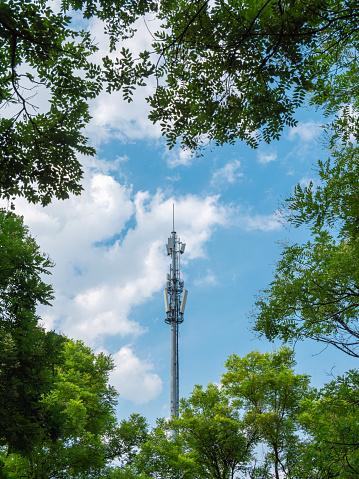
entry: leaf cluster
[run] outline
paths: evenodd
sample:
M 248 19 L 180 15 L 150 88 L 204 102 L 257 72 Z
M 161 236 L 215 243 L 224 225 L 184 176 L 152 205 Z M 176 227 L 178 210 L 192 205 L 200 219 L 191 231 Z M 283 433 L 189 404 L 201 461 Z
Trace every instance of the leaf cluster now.
M 309 464 L 320 472 L 319 477 L 335 477 L 348 478 L 357 477 L 359 473 L 359 432 L 358 428 L 359 420 L 358 394 L 359 390 L 359 375 L 357 370 L 351 370 L 344 375 L 334 379 L 321 390 L 314 393 L 303 400 L 301 413 L 298 419 L 309 433 L 311 440 L 307 442 L 303 458 L 303 474 L 305 470 L 305 464 Z M 310 471 L 306 470 L 309 478 Z
M 278 138 L 284 126 L 296 125 L 295 112 L 308 96 L 315 105 L 324 105 L 328 112 L 338 112 L 341 107 L 351 102 L 357 85 L 358 10 L 355 2 L 332 0 L 278 2 L 273 0 L 259 2 L 248 0 L 239 2 L 235 0 L 210 2 L 206 0 L 192 2 L 167 0 L 159 3 L 157 15 L 161 22 L 161 28 L 153 34 L 154 40 L 152 45 L 156 58 L 153 62 L 157 84 L 154 94 L 148 98 L 151 107 L 150 120 L 159 123 L 170 148 L 179 140 L 185 148 L 196 149 L 209 139 L 221 144 L 242 139 L 255 148 L 262 139 L 267 142 Z M 151 75 L 151 68 L 142 70 L 145 78 Z M 132 59 L 134 72 L 136 62 Z
M 346 130 L 342 125 L 336 124 L 330 139 L 330 158 L 326 161 L 318 161 L 319 180 L 317 184 L 311 182 L 306 186 L 297 185 L 291 198 L 287 200 L 289 221 L 296 226 L 308 226 L 313 239 L 301 245 L 296 244 L 286 246 L 277 265 L 273 281 L 256 302 L 257 312 L 255 323 L 255 329 L 271 340 L 279 338 L 285 341 L 293 341 L 304 338 L 310 338 L 334 346 L 352 357 L 358 357 L 359 337 L 358 321 L 359 303 L 359 174 L 358 147 L 355 139 L 348 139 Z
M 198 0 L 194 2 L 166 0 L 160 2 L 124 0 L 61 0 L 59 12 L 55 12 L 44 0 L 1 0 L 0 6 L 0 106 L 4 113 L 0 121 L 0 196 L 11 200 L 15 196 L 24 196 L 30 201 L 48 204 L 53 197 L 61 199 L 81 192 L 82 171 L 78 155 L 93 155 L 95 151 L 83 134 L 83 129 L 90 119 L 87 103 L 97 96 L 103 88 L 109 92 L 121 90 L 125 100 L 131 101 L 136 89 L 154 78 L 156 82 L 155 92 L 147 99 L 151 107 L 150 120 L 159 124 L 170 148 L 180 141 L 184 147 L 194 150 L 212 140 L 218 144 L 243 140 L 255 148 L 262 139 L 267 142 L 279 138 L 283 127 L 296 125 L 295 111 L 308 97 L 316 105 L 323 105 L 328 114 L 338 113 L 349 105 L 356 109 L 358 18 L 358 9 L 355 0 L 277 1 L 273 0 L 253 1 Z M 151 49 L 142 50 L 136 58 L 125 46 L 121 47 L 116 55 L 106 56 L 96 63 L 94 55 L 98 48 L 86 27 L 88 20 L 97 19 L 103 26 L 112 53 L 121 41 L 134 35 L 141 19 L 145 22 L 149 13 L 162 24 L 153 34 Z M 37 110 L 43 102 L 46 106 L 42 112 Z
M 46 332 L 40 325 L 36 310 L 38 305 L 49 305 L 53 297 L 52 287 L 44 282 L 44 276 L 50 273 L 51 261 L 42 253 L 20 218 L 12 212 L 0 210 L 0 253 L 2 260 L 0 275 L 0 450 L 3 477 L 13 478 L 24 477 L 52 477 L 60 478 L 79 477 L 84 473 L 98 473 L 105 465 L 108 455 L 105 438 L 116 424 L 114 410 L 117 393 L 108 385 L 109 373 L 113 367 L 113 360 L 103 354 L 96 355 L 81 342 L 74 342 L 52 331 Z
M 131 25 L 138 17 L 155 8 L 154 2 L 115 1 L 103 0 L 98 2 L 90 0 L 83 1 L 67 0 L 60 2 L 60 11 L 56 12 L 43 0 L 1 0 L 0 6 L 0 106 L 3 112 L 0 122 L 0 197 L 10 199 L 16 196 L 24 196 L 30 201 L 48 204 L 52 198 L 65 199 L 71 194 L 79 194 L 81 190 L 82 169 L 78 159 L 78 155 L 93 155 L 95 151 L 81 132 L 90 119 L 88 102 L 99 94 L 105 81 L 111 82 L 111 73 L 105 60 L 103 68 L 92 59 L 97 47 L 86 28 L 86 22 L 93 17 L 104 23 L 105 32 L 108 36 L 112 51 L 120 37 L 131 35 Z M 74 21 L 75 11 L 83 17 L 82 21 Z

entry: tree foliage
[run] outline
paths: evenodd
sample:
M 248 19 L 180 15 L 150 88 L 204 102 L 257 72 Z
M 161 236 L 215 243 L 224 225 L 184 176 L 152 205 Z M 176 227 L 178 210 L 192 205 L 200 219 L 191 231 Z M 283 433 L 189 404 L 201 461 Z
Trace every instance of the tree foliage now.
M 45 0 L 1 0 L 0 5 L 0 102 L 3 113 L 0 123 L 0 196 L 10 199 L 20 194 L 33 202 L 49 203 L 53 197 L 64 199 L 71 193 L 80 194 L 82 171 L 77 154 L 95 154 L 82 132 L 89 119 L 88 102 L 105 89 L 109 92 L 121 90 L 125 100 L 131 101 L 136 88 L 155 78 L 156 87 L 148 99 L 151 108 L 150 119 L 160 125 L 170 148 L 179 140 L 185 148 L 195 149 L 209 139 L 221 144 L 241 139 L 255 147 L 262 138 L 267 142 L 279 137 L 284 125 L 295 126 L 295 110 L 308 98 L 317 105 L 324 105 L 328 113 L 336 113 L 349 104 L 356 108 L 358 20 L 358 8 L 354 0 L 279 1 L 273 0 L 253 1 L 197 0 L 193 2 L 166 0 L 160 2 L 123 0 L 61 0 L 59 11 L 55 11 Z M 149 13 L 161 23 L 158 31 L 151 32 L 153 39 L 151 47 L 134 57 L 130 50 L 119 42 L 131 36 Z M 95 62 L 97 47 L 87 28 L 87 22 L 95 18 L 102 22 L 112 53 Z
M 194 149 L 209 139 L 221 144 L 241 139 L 255 147 L 262 138 L 268 142 L 273 138 L 278 139 L 284 125 L 295 126 L 295 110 L 308 98 L 317 105 L 324 105 L 327 112 L 338 112 L 342 106 L 356 103 L 355 94 L 358 77 L 357 57 L 359 13 L 356 2 L 350 0 L 284 1 L 269 0 L 257 1 L 218 0 L 176 1 L 160 1 L 156 15 L 161 22 L 161 28 L 153 33 L 154 71 L 157 81 L 155 92 L 149 98 L 151 120 L 159 123 L 170 147 L 179 139 L 184 147 Z M 110 84 L 111 89 L 125 86 L 120 68 Z M 134 59 L 131 55 L 133 86 L 138 80 Z
M 36 306 L 40 304 L 48 304 L 52 297 L 52 288 L 42 280 L 42 276 L 49 273 L 51 263 L 47 257 L 40 252 L 38 246 L 28 232 L 21 219 L 13 213 L 0 210 L 0 251 L 1 257 L 0 282 L 0 444 L 6 444 L 9 448 L 26 453 L 41 439 L 46 430 L 44 414 L 40 407 L 42 394 L 48 391 L 52 381 L 52 369 L 59 361 L 62 339 L 53 333 L 46 333 L 38 324 L 38 318 L 36 314 Z
M 231 407 L 229 399 L 216 385 L 211 384 L 205 389 L 197 385 L 188 399 L 181 402 L 181 417 L 173 422 L 173 426 L 180 436 L 185 445 L 185 449 L 190 451 L 189 455 L 199 469 L 199 477 L 210 477 L 216 479 L 235 478 L 240 471 L 243 472 L 250 459 L 255 438 L 252 434 L 247 434 L 244 425 L 241 421 L 237 410 Z
M 112 367 L 112 362 L 109 357 L 102 354 L 95 356 L 91 350 L 80 342 L 66 340 L 60 353 L 61 360 L 54 369 L 52 380 L 49 389 L 43 393 L 38 405 L 46 427 L 47 434 L 42 434 L 32 449 L 25 457 L 14 452 L 7 455 L 3 460 L 9 479 L 14 479 L 19 477 L 40 478 L 51 477 L 60 479 L 71 478 L 92 477 L 92 474 L 99 474 L 106 464 L 108 453 L 105 438 L 111 431 L 115 423 L 114 408 L 116 393 L 108 384 L 108 374 Z
M 234 404 L 244 411 L 243 420 L 256 439 L 257 444 L 261 442 L 265 445 L 268 451 L 265 458 L 266 466 L 273 466 L 273 476 L 277 479 L 281 477 L 292 477 L 292 470 L 295 463 L 299 446 L 297 413 L 300 409 L 300 401 L 306 397 L 309 390 L 309 378 L 304 375 L 295 374 L 293 368 L 295 364 L 293 352 L 287 348 L 283 348 L 274 353 L 262 353 L 253 352 L 242 358 L 233 354 L 226 362 L 227 370 L 222 379 L 226 391 L 234 400 Z
M 128 420 L 122 420 L 116 427 L 112 429 L 109 439 L 108 448 L 108 457 L 112 460 L 117 459 L 124 465 L 131 465 L 139 449 L 147 439 L 149 434 L 147 421 L 144 417 L 138 414 L 131 414 Z
M 288 201 L 290 221 L 297 226 L 306 225 L 310 227 L 313 238 L 304 245 L 295 244 L 285 247 L 276 269 L 274 280 L 257 302 L 258 314 L 255 327 L 269 339 L 280 338 L 287 341 L 303 338 L 311 338 L 334 346 L 353 357 L 359 357 L 359 337 L 358 322 L 359 300 L 359 176 L 358 145 L 349 141 L 337 141 L 331 146 L 332 157 L 325 162 L 319 162 L 318 166 L 320 181 L 316 187 L 312 181 L 307 187 L 297 186 L 293 196 Z
M 9 478 L 28 477 L 44 478 L 49 477 L 59 478 L 78 477 L 80 473 L 101 469 L 105 464 L 108 454 L 104 437 L 109 434 L 115 424 L 114 407 L 116 395 L 114 389 L 108 386 L 108 375 L 113 366 L 111 359 L 103 354 L 95 356 L 91 350 L 80 342 L 75 343 L 54 332 L 46 332 L 40 325 L 36 310 L 37 305 L 48 305 L 53 296 L 52 287 L 44 282 L 43 276 L 48 273 L 52 263 L 41 251 L 20 218 L 13 213 L 0 210 L 0 252 L 2 260 L 0 275 L 0 446 L 7 454 L 3 457 L 4 469 Z
M 303 401 L 301 413 L 298 418 L 309 435 L 301 465 L 300 477 L 312 477 L 315 470 L 315 476 L 321 479 L 333 477 L 348 478 L 359 477 L 359 432 L 358 428 L 359 420 L 358 394 L 359 390 L 359 375 L 357 370 L 352 370 L 344 375 L 334 379 L 319 391 L 309 396 Z
M 15 325 L 34 317 L 37 304 L 48 305 L 53 298 L 52 287 L 43 281 L 42 276 L 50 274 L 51 262 L 47 256 L 41 253 L 39 247 L 29 233 L 21 218 L 13 213 L 0 209 L 0 242 L 2 266 L 0 272 L 0 312 L 2 321 Z
M 139 15 L 145 13 L 154 4 L 144 1 L 136 2 L 123 0 L 111 1 L 107 0 L 93 1 L 64 0 L 60 2 L 60 10 L 56 13 L 45 0 L 24 1 L 20 0 L 1 0 L 0 5 L 0 103 L 3 113 L 0 123 L 0 196 L 9 199 L 20 194 L 32 202 L 49 203 L 53 197 L 64 199 L 71 193 L 80 194 L 82 171 L 77 154 L 92 155 L 94 151 L 83 134 L 82 129 L 89 120 L 88 101 L 100 93 L 108 74 L 104 68 L 90 59 L 98 49 L 86 28 L 86 20 L 95 17 L 103 21 L 113 50 L 118 36 L 131 34 L 129 26 Z M 74 19 L 76 13 L 83 21 Z

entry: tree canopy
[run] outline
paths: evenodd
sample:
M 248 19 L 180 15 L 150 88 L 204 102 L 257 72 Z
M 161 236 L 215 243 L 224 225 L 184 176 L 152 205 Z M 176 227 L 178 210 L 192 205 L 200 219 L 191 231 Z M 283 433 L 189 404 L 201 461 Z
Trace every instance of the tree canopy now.
M 60 2 L 60 9 L 57 13 L 45 0 L 24 1 L 20 0 L 1 0 L 0 5 L 0 104 L 2 111 L 0 122 L 0 196 L 10 199 L 15 196 L 24 196 L 31 202 L 49 203 L 53 197 L 65 200 L 71 193 L 80 194 L 82 170 L 77 154 L 93 155 L 95 150 L 83 135 L 83 128 L 89 120 L 88 101 L 100 93 L 106 78 L 106 70 L 90 59 L 97 48 L 86 27 L 86 20 L 95 17 L 103 21 L 113 49 L 118 36 L 129 34 L 128 27 L 138 15 L 146 12 L 152 6 L 151 2 L 135 2 L 103 0 L 99 2 L 91 1 L 64 0 Z M 76 11 L 83 18 L 83 22 L 73 22 Z
M 1 459 L 9 478 L 28 477 L 77 477 L 81 472 L 101 469 L 106 462 L 108 454 L 104 438 L 111 431 L 115 424 L 114 406 L 117 393 L 108 384 L 108 376 L 113 366 L 111 359 L 103 354 L 96 355 L 82 343 L 74 342 L 55 332 L 46 332 L 40 325 L 36 307 L 41 304 L 49 304 L 53 294 L 52 287 L 44 282 L 43 276 L 50 273 L 51 261 L 41 251 L 23 223 L 22 219 L 13 213 L 0 210 L 0 249 L 2 264 L 0 275 L 0 449 L 7 452 Z
M 264 458 L 267 470 L 277 479 L 281 477 L 291 477 L 300 445 L 298 434 L 299 428 L 297 417 L 301 402 L 306 396 L 309 390 L 309 377 L 297 374 L 293 370 L 295 364 L 294 355 L 290 349 L 284 348 L 274 353 L 261 353 L 253 352 L 242 358 L 236 355 L 231 356 L 226 362 L 227 370 L 222 379 L 223 384 L 226 391 L 234 401 L 234 405 L 244 411 L 244 422 L 254 435 L 256 443 L 264 443 L 268 451 Z
M 36 309 L 37 304 L 48 304 L 52 297 L 52 287 L 44 282 L 42 276 L 49 273 L 51 262 L 40 250 L 20 218 L 13 213 L 0 210 L 0 249 L 1 257 L 0 282 L 0 445 L 7 444 L 12 449 L 28 452 L 43 436 L 45 429 L 43 412 L 40 407 L 41 396 L 49 389 L 52 378 L 52 370 L 59 360 L 58 354 L 61 348 L 62 339 L 53 333 L 46 333 L 38 324 Z
M 108 467 L 101 475 L 101 479 L 163 479 L 177 477 L 181 479 L 321 479 L 356 477 L 359 472 L 357 434 L 358 410 L 357 404 L 358 378 L 357 372 L 351 371 L 318 390 L 311 387 L 308 376 L 295 372 L 294 352 L 288 348 L 282 348 L 272 353 L 253 352 L 243 357 L 234 354 L 228 358 L 224 375 L 218 385 L 210 384 L 206 387 L 195 386 L 189 397 L 182 400 L 179 417 L 175 419 L 161 420 L 151 429 L 142 417 L 135 415 L 121 422 L 113 437 L 113 444 L 119 444 L 118 448 L 112 449 L 119 465 Z
M 309 434 L 310 440 L 307 440 L 306 449 L 304 453 L 302 468 L 302 477 L 312 477 L 312 470 L 316 469 L 320 478 L 333 477 L 348 478 L 357 477 L 359 473 L 359 433 L 358 429 L 359 409 L 358 405 L 359 375 L 357 370 L 352 370 L 331 381 L 320 390 L 309 396 L 303 401 L 302 409 L 299 420 Z
M 243 2 L 218 0 L 214 2 L 204 1 L 161 2 L 158 15 L 162 22 L 162 30 L 155 33 L 154 49 L 159 56 L 157 63 L 156 74 L 159 78 L 156 92 L 148 99 L 152 108 L 150 119 L 159 122 L 170 146 L 179 139 L 186 148 L 195 148 L 208 138 L 220 144 L 241 139 L 254 147 L 262 139 L 268 142 L 272 139 L 278 139 L 285 125 L 293 126 L 296 122 L 295 115 L 296 109 L 307 99 L 337 112 L 341 106 L 355 102 L 355 87 L 357 83 L 358 9 L 355 1 L 295 1 L 285 2 L 273 0 L 254 1 L 248 0 Z
M 20 194 L 33 202 L 49 203 L 53 197 L 64 199 L 71 193 L 80 194 L 82 171 L 77 154 L 95 154 L 82 132 L 89 119 L 88 101 L 105 89 L 110 92 L 120 90 L 129 102 L 136 89 L 154 78 L 157 84 L 148 99 L 151 108 L 150 119 L 159 124 L 170 148 L 179 141 L 184 148 L 195 149 L 211 139 L 220 144 L 241 139 L 255 147 L 262 138 L 267 142 L 279 137 L 284 125 L 295 126 L 295 111 L 307 98 L 317 105 L 323 105 L 328 113 L 338 113 L 346 105 L 358 106 L 355 93 L 358 80 L 357 54 L 359 9 L 353 0 L 281 1 L 272 0 L 254 1 L 199 0 L 194 2 L 166 0 L 158 2 L 116 0 L 86 1 L 62 0 L 56 13 L 45 0 L 3 0 L 0 4 L 0 101 L 3 115 L 0 121 L 0 144 L 2 151 L 0 162 L 0 196 L 10 199 Z M 140 18 L 145 23 L 148 14 L 159 20 L 160 28 L 152 33 L 153 43 L 135 58 L 129 49 L 120 44 L 123 39 L 131 37 L 138 27 Z M 93 56 L 98 47 L 86 26 L 91 17 L 102 21 L 112 52 L 116 51 L 116 58 L 106 56 L 96 63 Z M 40 95 L 44 104 L 38 112 Z
M 326 161 L 318 164 L 320 182 L 315 186 L 312 181 L 307 187 L 297 186 L 293 196 L 288 201 L 289 221 L 298 226 L 305 225 L 310 227 L 313 239 L 302 245 L 295 244 L 285 247 L 276 269 L 274 279 L 268 289 L 264 291 L 257 303 L 257 316 L 255 320 L 255 328 L 269 339 L 279 338 L 285 341 L 292 341 L 303 338 L 310 338 L 332 345 L 353 357 L 359 357 L 359 337 L 358 322 L 359 300 L 359 196 L 359 172 L 358 147 L 356 143 L 342 138 L 333 144 L 330 151 L 331 157 Z

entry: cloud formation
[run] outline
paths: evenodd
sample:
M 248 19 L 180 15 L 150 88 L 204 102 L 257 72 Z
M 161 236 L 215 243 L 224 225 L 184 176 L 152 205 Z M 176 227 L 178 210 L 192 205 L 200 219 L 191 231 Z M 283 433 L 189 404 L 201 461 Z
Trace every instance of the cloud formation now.
M 215 274 L 209 269 L 207 269 L 206 273 L 203 275 L 197 278 L 193 281 L 193 284 L 197 287 L 215 286 L 217 283 L 217 278 Z
M 123 99 L 122 92 L 114 92 L 110 94 L 104 91 L 90 104 L 90 111 L 92 120 L 85 130 L 95 145 L 115 139 L 119 139 L 124 142 L 144 139 L 149 140 L 159 140 L 161 136 L 160 126 L 151 122 L 148 118 L 150 108 L 145 98 L 154 92 L 156 85 L 155 78 L 148 79 L 147 86 L 138 87 L 133 97 L 133 101 L 129 103 Z M 135 25 L 138 29 L 132 38 L 120 42 L 120 47 L 128 48 L 136 59 L 140 52 L 146 49 L 151 50 L 152 37 L 148 29 L 149 25 L 152 31 L 156 31 L 159 27 L 159 22 L 147 17 L 143 19 L 139 19 Z M 102 64 L 102 57 L 106 56 L 115 59 L 118 54 L 118 49 L 110 53 L 109 41 L 104 24 L 100 19 L 94 19 L 89 22 L 89 30 L 98 47 L 98 51 L 93 55 L 92 61 Z
M 240 160 L 233 160 L 233 161 L 226 163 L 223 167 L 218 169 L 214 171 L 212 176 L 211 183 L 213 185 L 219 185 L 225 183 L 234 184 L 239 178 L 243 176 L 240 170 L 241 164 Z
M 110 383 L 119 391 L 120 396 L 137 404 L 143 404 L 153 399 L 159 395 L 162 389 L 162 380 L 157 374 L 153 372 L 154 366 L 149 360 L 140 360 L 136 355 L 130 346 L 124 346 L 112 356 L 116 366 L 110 375 Z
M 303 142 L 306 143 L 313 141 L 314 139 L 318 137 L 321 131 L 321 124 L 313 121 L 309 121 L 307 122 L 303 122 L 294 127 L 289 130 L 288 137 L 291 140 L 298 138 Z
M 276 160 L 277 158 L 277 153 L 275 152 L 258 152 L 257 156 L 259 163 L 263 164 L 267 164 Z
M 166 150 L 164 156 L 167 162 L 167 164 L 170 168 L 174 168 L 178 166 L 190 166 L 194 158 L 194 153 L 187 149 L 181 148 L 170 150 L 170 151 Z
M 283 217 L 280 211 L 278 209 L 273 213 L 268 215 L 256 214 L 252 215 L 246 214 L 241 215 L 239 220 L 243 227 L 248 231 L 256 231 L 269 232 L 278 230 L 282 228 L 284 223 Z

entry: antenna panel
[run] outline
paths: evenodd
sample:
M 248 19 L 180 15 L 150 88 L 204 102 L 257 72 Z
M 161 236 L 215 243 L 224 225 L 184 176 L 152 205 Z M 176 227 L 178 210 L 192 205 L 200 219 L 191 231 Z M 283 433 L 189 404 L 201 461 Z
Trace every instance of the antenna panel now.
M 184 314 L 184 312 L 187 300 L 188 292 L 189 291 L 185 289 L 184 292 L 180 308 L 180 313 L 183 314 Z
M 167 314 L 170 310 L 169 304 L 168 301 L 168 290 L 166 287 L 164 290 L 164 299 L 165 311 Z
M 171 250 L 174 249 L 174 242 L 172 237 L 170 237 L 169 239 L 168 237 L 167 250 Z

